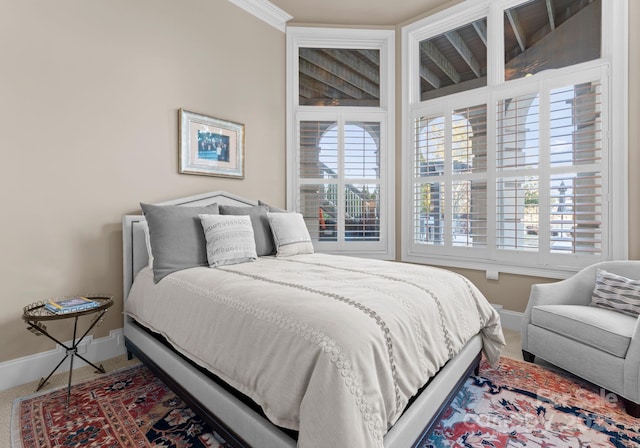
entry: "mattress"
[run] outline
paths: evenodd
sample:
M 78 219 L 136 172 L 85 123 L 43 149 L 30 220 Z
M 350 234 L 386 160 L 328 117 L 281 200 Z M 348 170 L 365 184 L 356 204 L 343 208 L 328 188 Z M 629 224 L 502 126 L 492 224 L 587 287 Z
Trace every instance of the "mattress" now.
M 490 362 L 497 362 L 504 343 L 498 314 L 477 289 L 464 277 L 446 270 L 408 264 L 324 254 L 310 254 L 283 258 L 261 257 L 255 262 L 215 268 L 198 267 L 173 273 L 154 285 L 152 269 L 145 268 L 137 275 L 126 303 L 125 312 L 139 323 L 165 337 L 174 348 L 255 401 L 275 425 L 298 431 L 298 447 L 305 448 L 325 446 L 382 447 L 384 434 L 400 416 L 412 396 L 476 334 L 481 333 L 485 354 Z

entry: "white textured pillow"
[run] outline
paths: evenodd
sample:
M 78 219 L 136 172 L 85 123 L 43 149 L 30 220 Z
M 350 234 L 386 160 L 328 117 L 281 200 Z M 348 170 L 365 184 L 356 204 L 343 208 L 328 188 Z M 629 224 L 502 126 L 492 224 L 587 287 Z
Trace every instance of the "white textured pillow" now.
M 640 314 L 640 280 L 635 280 L 599 269 L 598 268 L 596 276 L 596 283 L 592 297 L 592 305 L 613 310 L 636 317 Z
M 148 224 L 146 220 L 142 221 L 140 221 L 145 237 L 145 241 L 148 254 L 148 259 L 149 261 L 148 266 L 152 268 L 153 266 L 153 256 L 150 239 L 150 235 L 149 228 Z
M 312 241 L 302 215 L 298 213 L 268 213 L 268 216 L 276 247 L 276 256 L 283 257 L 299 254 L 310 254 L 314 253 Z
M 240 216 L 230 215 L 203 215 L 199 215 L 203 229 L 206 241 L 206 250 L 208 262 L 210 267 L 235 264 L 253 261 L 257 260 L 257 255 L 253 229 L 249 215 Z

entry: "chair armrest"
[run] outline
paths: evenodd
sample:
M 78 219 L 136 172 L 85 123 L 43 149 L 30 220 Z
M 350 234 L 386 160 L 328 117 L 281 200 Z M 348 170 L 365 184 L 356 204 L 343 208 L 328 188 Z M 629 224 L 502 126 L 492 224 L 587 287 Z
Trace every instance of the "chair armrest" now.
M 640 362 L 640 318 L 638 318 L 633 332 L 628 351 L 627 352 L 626 359 L 635 359 L 636 362 Z
M 591 301 L 591 293 L 594 287 L 595 277 L 593 273 L 583 271 L 567 279 L 552 283 L 536 284 L 532 285 L 528 303 L 523 317 L 521 331 L 522 346 L 523 350 L 527 350 L 528 346 L 528 339 L 527 328 L 531 320 L 531 314 L 534 306 L 547 305 L 588 305 Z
M 624 369 L 624 391 L 625 397 L 637 403 L 640 402 L 640 317 L 636 323 L 630 344 L 625 358 Z
M 542 305 L 590 305 L 592 293 L 595 285 L 595 275 L 588 276 L 582 275 L 576 275 L 567 279 L 553 283 L 537 284 L 532 285 L 531 291 L 527 308 Z

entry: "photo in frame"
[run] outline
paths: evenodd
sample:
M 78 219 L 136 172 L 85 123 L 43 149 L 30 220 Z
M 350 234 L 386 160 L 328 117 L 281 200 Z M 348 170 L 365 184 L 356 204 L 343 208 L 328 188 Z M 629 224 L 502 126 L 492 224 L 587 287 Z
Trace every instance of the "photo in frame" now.
M 188 111 L 181 108 L 179 112 L 179 173 L 238 178 L 242 179 L 244 175 L 244 125 Z

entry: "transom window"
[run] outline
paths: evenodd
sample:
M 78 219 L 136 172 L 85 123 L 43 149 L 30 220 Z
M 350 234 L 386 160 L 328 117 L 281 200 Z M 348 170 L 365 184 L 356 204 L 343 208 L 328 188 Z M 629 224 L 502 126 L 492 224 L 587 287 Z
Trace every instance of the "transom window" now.
M 298 72 L 299 76 L 299 105 L 320 106 L 365 106 L 380 107 L 380 50 L 376 49 L 309 48 L 299 48 Z

